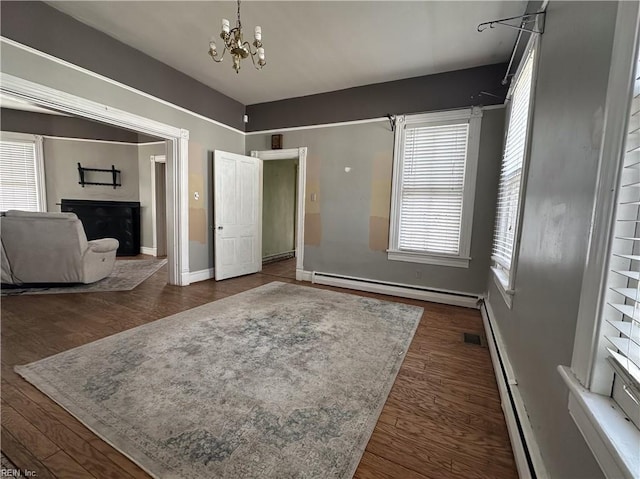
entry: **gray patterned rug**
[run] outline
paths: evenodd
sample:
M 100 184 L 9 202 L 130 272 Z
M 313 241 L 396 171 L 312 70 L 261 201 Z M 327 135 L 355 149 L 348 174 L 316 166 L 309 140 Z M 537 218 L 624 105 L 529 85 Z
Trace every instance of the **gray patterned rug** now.
M 151 259 L 147 260 L 116 260 L 112 273 L 107 277 L 94 283 L 52 287 L 48 287 L 2 288 L 2 295 L 49 294 L 76 293 L 108 292 L 117 291 L 126 291 L 131 290 L 147 279 L 167 263 L 167 259 Z
M 422 315 L 422 308 L 303 286 L 275 282 L 111 336 L 16 369 L 18 373 L 87 425 L 90 429 L 157 478 L 350 478 L 356 469 Z

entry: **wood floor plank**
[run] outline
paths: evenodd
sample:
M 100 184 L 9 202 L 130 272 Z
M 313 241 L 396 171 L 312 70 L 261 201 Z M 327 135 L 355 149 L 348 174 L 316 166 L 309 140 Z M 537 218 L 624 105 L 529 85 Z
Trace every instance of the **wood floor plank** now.
M 358 469 L 354 475 L 354 479 L 393 479 L 397 478 L 410 479 L 431 479 L 424 475 L 381 457 L 365 450 Z
M 391 426 L 378 423 L 365 450 L 413 471 L 418 472 L 434 479 L 454 479 L 455 475 L 452 470 L 452 462 L 450 458 L 441 456 L 436 448 L 432 447 L 429 442 L 421 442 L 419 438 L 412 438 Z
M 132 476 L 89 443 L 52 417 L 25 396 L 10 385 L 3 392 L 4 397 L 16 404 L 20 403 L 19 413 L 44 436 L 48 438 L 60 449 L 72 455 L 76 462 L 96 477 L 108 479 L 131 479 Z M 7 429 L 15 435 L 13 427 L 9 425 Z
M 44 465 L 59 479 L 100 479 L 100 476 L 95 476 L 90 473 L 79 464 L 71 458 L 72 457 L 63 451 L 59 451 L 59 452 L 43 460 Z
M 38 479 L 55 479 L 55 477 L 43 463 L 33 456 L 31 452 L 23 445 L 3 426 L 0 437 L 2 446 L 2 450 L 6 456 L 10 459 L 15 466 L 21 470 L 23 476 L 25 476 L 25 471 L 30 471 L 35 473 Z
M 7 430 L 37 459 L 41 460 L 51 455 L 60 450 L 60 449 L 54 442 L 44 435 L 34 426 L 30 423 L 12 407 L 2 400 L 1 405 L 2 426 Z
M 0 307 L 3 429 L 2 450 L 26 467 L 31 463 L 42 469 L 44 478 L 150 478 L 144 471 L 85 427 L 71 415 L 12 371 L 15 365 L 28 363 L 68 349 L 274 281 L 295 282 L 295 259 L 264 265 L 262 273 L 221 281 L 207 280 L 184 288 L 166 285 L 166 266 L 132 291 L 88 294 L 67 294 L 3 297 Z M 363 479 L 516 479 L 517 475 L 488 348 L 463 343 L 463 332 L 483 334 L 483 322 L 478 310 L 301 283 L 306 286 L 344 292 L 423 307 L 425 311 L 354 478 Z

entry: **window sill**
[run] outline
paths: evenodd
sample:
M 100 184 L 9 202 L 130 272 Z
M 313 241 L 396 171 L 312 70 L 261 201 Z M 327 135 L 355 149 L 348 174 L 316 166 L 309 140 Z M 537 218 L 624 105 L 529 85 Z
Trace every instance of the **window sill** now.
M 640 469 L 640 430 L 633 425 L 612 398 L 593 393 L 582 386 L 569 367 L 558 366 L 558 371 L 569 388 L 569 410 L 572 417 L 603 472 L 607 478 L 626 478 L 633 479 Z
M 509 309 L 512 309 L 513 298 L 515 291 L 509 288 L 509 279 L 507 275 L 501 270 L 497 268 L 493 267 L 491 269 L 493 273 L 494 277 L 494 281 L 506 304 Z
M 442 255 L 402 251 L 392 250 L 388 250 L 388 260 L 428 264 L 462 268 L 468 268 L 471 258 Z

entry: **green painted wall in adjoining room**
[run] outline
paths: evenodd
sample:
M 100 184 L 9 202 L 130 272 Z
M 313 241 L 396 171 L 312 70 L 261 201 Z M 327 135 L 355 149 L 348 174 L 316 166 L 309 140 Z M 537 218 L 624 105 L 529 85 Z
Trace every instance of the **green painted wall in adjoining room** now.
M 271 160 L 264 162 L 263 173 L 263 227 L 262 258 L 291 251 L 295 249 L 296 188 L 298 160 Z

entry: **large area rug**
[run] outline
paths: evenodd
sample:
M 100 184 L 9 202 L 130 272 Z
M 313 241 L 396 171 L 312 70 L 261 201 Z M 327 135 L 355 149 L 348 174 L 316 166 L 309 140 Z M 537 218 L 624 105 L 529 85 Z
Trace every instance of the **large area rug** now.
M 15 367 L 17 372 L 156 478 L 350 478 L 354 473 L 422 315 L 423 308 L 302 286 L 275 282 L 165 318 L 24 366 Z
M 166 259 L 152 259 L 148 260 L 116 260 L 112 273 L 107 277 L 94 283 L 51 287 L 18 287 L 2 288 L 2 295 L 47 294 L 78 293 L 108 292 L 117 291 L 128 291 L 133 289 L 152 275 L 168 262 Z

